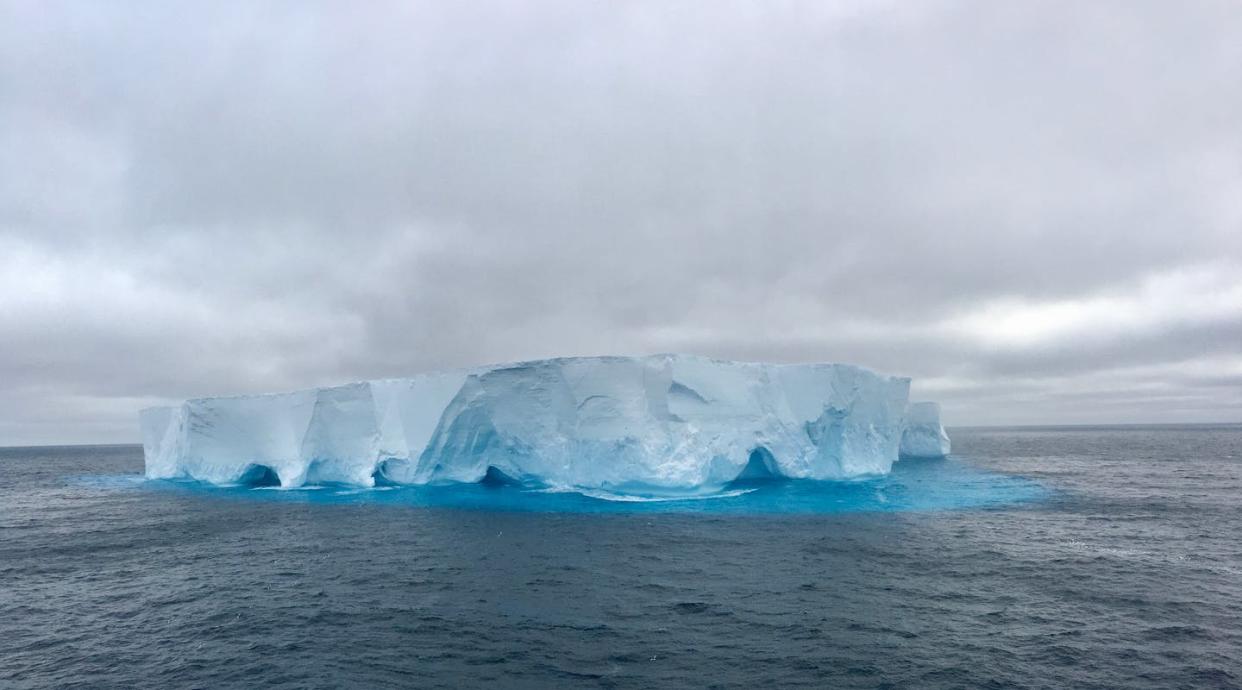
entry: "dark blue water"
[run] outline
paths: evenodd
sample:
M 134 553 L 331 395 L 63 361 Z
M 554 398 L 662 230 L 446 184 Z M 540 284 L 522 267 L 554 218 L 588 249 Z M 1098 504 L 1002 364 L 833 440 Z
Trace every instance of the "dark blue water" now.
M 1242 677 L 1242 426 L 955 430 L 956 457 L 940 462 L 903 462 L 885 479 L 839 484 L 783 483 L 738 487 L 728 496 L 688 501 L 630 502 L 505 487 L 289 491 L 222 489 L 140 481 L 141 450 L 130 447 L 0 449 L 0 687 L 463 687 L 707 687 L 1240 687 Z

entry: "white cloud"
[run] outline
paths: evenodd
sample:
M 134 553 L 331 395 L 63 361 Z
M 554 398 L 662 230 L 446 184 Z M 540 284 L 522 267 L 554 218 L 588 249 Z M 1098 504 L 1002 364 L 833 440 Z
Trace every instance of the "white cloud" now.
M 1134 285 L 1117 286 L 1103 292 L 1068 299 L 1036 300 L 1009 297 L 990 300 L 942 323 L 939 329 L 946 335 L 971 340 L 992 348 L 1034 348 L 1057 342 L 1113 340 L 1184 327 L 1223 321 L 1242 322 L 1242 266 L 1217 263 L 1164 271 L 1144 277 Z
M 299 4 L 179 1 L 107 6 L 54 0 L 0 4 L 0 402 L 0 441 L 132 440 L 138 401 L 314 385 L 488 361 L 552 355 L 683 350 L 748 359 L 852 361 L 916 378 L 916 386 L 946 400 L 957 421 L 1134 420 L 1162 413 L 1210 420 L 1237 414 L 1232 372 L 1205 365 L 1237 355 L 1242 337 L 1242 91 L 1242 8 L 1221 4 L 895 2 L 630 4 L 565 2 Z

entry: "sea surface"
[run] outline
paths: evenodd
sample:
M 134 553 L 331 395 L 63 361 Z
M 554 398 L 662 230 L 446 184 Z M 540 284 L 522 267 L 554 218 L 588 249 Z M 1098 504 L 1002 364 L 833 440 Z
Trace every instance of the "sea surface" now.
M 502 687 L 1242 688 L 1242 425 L 1184 426 L 950 429 L 956 454 L 942 461 L 900 461 L 888 478 L 844 483 L 769 482 L 733 487 L 723 495 L 684 501 L 641 501 L 504 486 L 283 490 L 144 481 L 140 447 L 0 448 L 0 688 Z

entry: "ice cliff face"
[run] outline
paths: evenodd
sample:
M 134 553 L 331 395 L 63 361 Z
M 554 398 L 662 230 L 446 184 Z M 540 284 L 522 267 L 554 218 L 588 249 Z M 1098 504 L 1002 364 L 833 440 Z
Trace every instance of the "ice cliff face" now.
M 918 402 L 910 404 L 907 410 L 906 427 L 902 435 L 899 454 L 904 457 L 942 457 L 948 455 L 951 447 L 950 440 L 940 420 L 940 407 L 938 403 L 930 402 Z
M 837 364 L 782 365 L 727 362 L 677 354 L 641 358 L 609 357 L 544 360 L 281 394 L 190 400 L 176 407 L 145 409 L 140 416 L 148 478 L 190 478 L 219 484 L 276 483 L 286 487 L 325 483 L 371 486 L 378 482 L 409 484 L 476 482 L 490 476 L 560 487 L 678 493 L 711 490 L 737 479 L 771 475 L 794 478 L 841 479 L 889 472 L 902 440 L 910 379 L 884 376 L 859 367 Z

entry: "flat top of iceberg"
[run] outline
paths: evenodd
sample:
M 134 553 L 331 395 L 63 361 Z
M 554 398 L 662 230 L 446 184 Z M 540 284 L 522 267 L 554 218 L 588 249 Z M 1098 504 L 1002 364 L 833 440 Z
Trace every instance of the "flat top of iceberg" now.
M 398 382 L 425 377 L 449 375 L 470 376 L 497 370 L 526 368 L 546 364 L 586 363 L 593 362 L 610 363 L 640 361 L 657 362 L 676 360 L 692 360 L 724 366 L 786 368 L 815 368 L 848 367 L 880 376 L 875 370 L 861 365 L 823 361 L 811 362 L 766 362 L 755 360 L 732 360 L 682 353 L 656 353 L 648 355 L 598 355 L 564 356 L 538 359 L 520 360 L 453 368 L 428 370 L 401 377 L 355 380 L 327 386 L 289 389 L 282 391 L 255 393 L 236 393 L 188 398 L 187 402 L 194 401 L 273 398 L 286 395 L 361 384 Z M 896 376 L 891 378 L 909 381 L 909 377 Z M 167 406 L 153 406 L 142 410 L 161 408 Z

